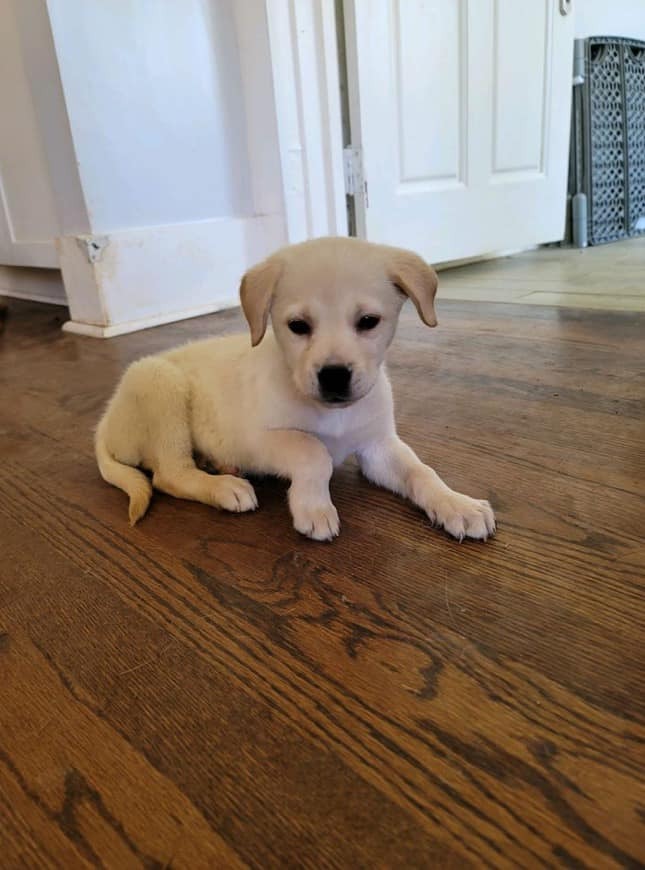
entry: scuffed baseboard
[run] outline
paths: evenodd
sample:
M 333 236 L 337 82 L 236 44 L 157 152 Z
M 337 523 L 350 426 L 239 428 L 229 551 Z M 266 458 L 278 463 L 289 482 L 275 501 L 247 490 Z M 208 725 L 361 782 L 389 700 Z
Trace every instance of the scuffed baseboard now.
M 239 305 L 239 299 L 236 293 L 230 299 L 222 301 L 216 304 L 172 312 L 108 326 L 102 326 L 78 322 L 71 320 L 64 323 L 62 329 L 67 332 L 97 338 L 109 338 L 155 327 L 170 323 L 201 316 L 236 307 Z
M 58 248 L 70 310 L 70 321 L 63 327 L 68 331 L 105 338 L 220 310 L 237 304 L 240 279 L 245 271 L 286 242 L 284 220 L 278 216 L 255 216 L 243 218 L 226 218 L 164 226 L 137 228 L 100 235 L 69 236 L 58 240 Z
M 67 305 L 67 299 L 61 271 L 56 269 L 8 266 L 0 266 L 0 296 L 60 305 Z

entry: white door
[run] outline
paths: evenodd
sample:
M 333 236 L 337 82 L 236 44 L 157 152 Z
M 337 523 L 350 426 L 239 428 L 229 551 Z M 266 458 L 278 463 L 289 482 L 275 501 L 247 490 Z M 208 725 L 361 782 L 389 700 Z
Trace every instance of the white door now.
M 59 223 L 51 182 L 47 155 L 33 102 L 34 98 L 23 54 L 23 41 L 16 9 L 18 0 L 0 0 L 0 265 L 58 267 L 58 259 L 53 239 L 60 234 Z M 38 22 L 45 13 L 43 7 L 37 6 L 31 10 L 38 13 Z
M 560 0 L 353 0 L 347 7 L 347 43 L 352 143 L 361 147 L 367 196 L 357 198 L 357 232 L 370 240 L 409 247 L 436 263 L 562 239 L 564 232 L 572 78 L 573 16 L 560 13 Z

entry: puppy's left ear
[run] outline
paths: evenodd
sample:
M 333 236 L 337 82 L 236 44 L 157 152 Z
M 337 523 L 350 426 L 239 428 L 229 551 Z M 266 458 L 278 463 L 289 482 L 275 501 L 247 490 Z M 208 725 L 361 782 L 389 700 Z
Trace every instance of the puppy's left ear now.
M 242 308 L 250 329 L 253 348 L 260 343 L 266 331 L 270 311 L 277 283 L 282 271 L 282 261 L 274 255 L 247 271 L 242 279 L 240 287 L 240 296 Z
M 389 279 L 398 289 L 412 300 L 422 321 L 428 326 L 433 327 L 437 325 L 437 321 L 434 306 L 434 300 L 438 283 L 436 272 L 419 256 L 411 252 L 401 249 L 392 249 L 387 258 L 387 271 Z

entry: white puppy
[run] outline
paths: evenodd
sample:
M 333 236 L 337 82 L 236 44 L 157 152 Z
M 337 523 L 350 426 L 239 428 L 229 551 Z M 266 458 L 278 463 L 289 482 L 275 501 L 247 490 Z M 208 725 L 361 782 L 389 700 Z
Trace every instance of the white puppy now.
M 316 540 L 328 540 L 339 534 L 339 516 L 330 498 L 329 483 L 333 468 L 354 453 L 366 478 L 410 499 L 454 537 L 486 539 L 496 528 L 490 504 L 453 491 L 397 437 L 390 384 L 384 368 L 384 355 L 392 339 L 403 302 L 409 296 L 426 325 L 435 326 L 434 298 L 437 284 L 436 273 L 419 257 L 406 251 L 347 238 L 327 238 L 285 248 L 247 272 L 240 289 L 243 310 L 250 326 L 251 344 L 244 335 L 203 340 L 135 362 L 127 369 L 96 431 L 96 454 L 102 478 L 125 491 L 130 497 L 129 519 L 134 525 L 148 509 L 153 487 L 177 497 L 195 500 L 231 511 L 248 511 L 257 508 L 256 494 L 248 480 L 229 474 L 211 475 L 195 466 L 194 454 L 202 455 L 219 468 L 240 468 L 246 472 L 276 475 L 290 480 L 289 503 L 296 530 Z M 139 467 L 153 472 L 151 482 Z M 270 316 L 274 330 L 266 330 Z

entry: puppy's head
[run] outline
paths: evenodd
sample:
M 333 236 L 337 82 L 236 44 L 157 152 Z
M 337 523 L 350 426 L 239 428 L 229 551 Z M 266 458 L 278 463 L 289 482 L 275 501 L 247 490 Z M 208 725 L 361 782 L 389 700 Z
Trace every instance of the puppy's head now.
M 283 249 L 247 272 L 240 287 L 241 303 L 250 328 L 253 347 L 261 341 L 267 328 L 269 317 L 297 389 L 304 397 L 327 406 L 346 406 L 365 396 L 374 385 L 387 348 L 393 337 L 402 303 L 408 298 L 412 300 L 422 320 L 429 326 L 436 326 L 434 306 L 437 278 L 434 270 L 415 254 L 404 250 L 347 238 L 328 238 L 314 240 Z

